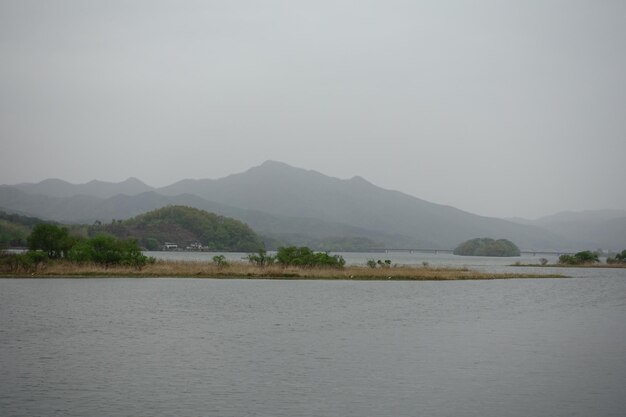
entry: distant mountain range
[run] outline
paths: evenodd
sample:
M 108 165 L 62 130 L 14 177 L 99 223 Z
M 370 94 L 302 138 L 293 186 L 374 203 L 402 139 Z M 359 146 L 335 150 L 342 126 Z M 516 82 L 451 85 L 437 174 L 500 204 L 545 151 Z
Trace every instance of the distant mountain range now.
M 0 185 L 0 209 L 68 223 L 87 223 L 125 219 L 167 205 L 187 205 L 241 220 L 249 225 L 269 242 L 277 244 L 306 244 L 323 247 L 325 242 L 346 239 L 361 242 L 361 250 L 377 248 L 422 248 L 449 249 L 466 240 L 478 237 L 491 237 L 511 240 L 522 249 L 545 250 L 570 250 L 594 248 L 626 249 L 626 211 L 565 213 L 534 221 L 522 219 L 502 219 L 479 216 L 448 206 L 431 203 L 403 193 L 380 188 L 360 177 L 344 180 L 327 176 L 318 172 L 296 168 L 280 162 L 268 161 L 245 172 L 231 175 L 221 179 L 183 180 L 163 188 L 153 188 L 134 178 L 118 183 L 95 181 L 78 185 L 59 180 L 47 180 L 34 184 Z
M 586 247 L 594 249 L 601 248 L 610 248 L 617 251 L 621 247 L 626 247 L 626 210 L 595 210 L 578 212 L 566 211 L 534 220 L 515 218 L 509 220 L 522 224 L 540 227 L 562 237 L 565 241 L 570 242 L 576 247 Z

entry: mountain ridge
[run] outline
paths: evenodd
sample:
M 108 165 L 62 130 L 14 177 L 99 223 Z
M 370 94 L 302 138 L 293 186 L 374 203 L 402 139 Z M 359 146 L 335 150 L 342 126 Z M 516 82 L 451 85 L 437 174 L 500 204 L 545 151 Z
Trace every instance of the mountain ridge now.
M 586 240 L 564 236 L 562 229 L 550 229 L 538 224 L 521 224 L 517 221 L 477 215 L 449 206 L 429 202 L 399 191 L 381 188 L 359 176 L 343 179 L 328 176 L 316 171 L 293 167 L 285 163 L 271 160 L 242 172 L 215 179 L 184 179 L 163 187 L 153 188 L 134 178 L 125 180 L 142 184 L 151 190 L 131 195 L 115 194 L 106 198 L 87 195 L 58 196 L 46 201 L 43 194 L 29 193 L 7 186 L 0 187 L 0 206 L 27 214 L 59 220 L 87 221 L 97 216 L 120 219 L 128 218 L 167 204 L 184 204 L 242 220 L 260 233 L 274 237 L 298 236 L 299 240 L 347 237 L 365 237 L 386 247 L 430 247 L 434 249 L 449 249 L 468 239 L 487 236 L 511 240 L 524 249 L 546 250 L 550 249 L 569 250 L 585 248 L 591 243 L 602 243 L 602 239 Z M 122 190 L 106 182 L 108 194 Z M 614 236 L 607 241 L 618 246 L 622 240 Z

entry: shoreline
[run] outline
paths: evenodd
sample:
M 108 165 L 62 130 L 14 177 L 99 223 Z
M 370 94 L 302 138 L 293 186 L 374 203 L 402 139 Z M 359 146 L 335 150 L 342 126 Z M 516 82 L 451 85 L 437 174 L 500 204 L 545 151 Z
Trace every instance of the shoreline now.
M 140 269 L 124 266 L 116 266 L 106 267 L 94 264 L 74 264 L 66 262 L 55 262 L 38 266 L 35 270 L 0 273 L 0 278 L 26 279 L 31 278 L 142 278 L 193 278 L 216 279 L 264 279 L 287 280 L 338 280 L 371 281 L 442 281 L 553 278 L 567 278 L 561 274 L 497 273 L 489 273 L 471 270 L 466 268 L 401 266 L 385 268 L 372 268 L 361 266 L 349 266 L 342 268 L 314 268 L 271 266 L 257 266 L 245 263 L 231 263 L 227 266 L 219 266 L 212 263 L 188 261 L 167 261 L 159 260 Z
M 580 268 L 595 269 L 622 269 L 626 268 L 626 264 L 582 264 L 578 265 L 564 264 L 548 264 L 544 265 L 538 264 L 523 264 L 512 264 L 508 266 L 513 267 L 526 267 L 549 268 Z

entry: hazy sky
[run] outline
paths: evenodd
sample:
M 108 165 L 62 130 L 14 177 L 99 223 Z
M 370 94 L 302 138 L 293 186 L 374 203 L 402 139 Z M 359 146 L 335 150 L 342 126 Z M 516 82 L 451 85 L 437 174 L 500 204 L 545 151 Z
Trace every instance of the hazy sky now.
M 133 175 L 156 187 L 185 178 L 215 178 L 238 172 L 271 159 L 346 179 L 358 174 L 378 185 L 483 215 L 536 217 L 558 211 L 626 207 L 626 1 L 612 1 L 292 1 L 0 1 L 0 183 L 14 183 L 55 177 L 78 183 L 98 179 L 117 182 Z

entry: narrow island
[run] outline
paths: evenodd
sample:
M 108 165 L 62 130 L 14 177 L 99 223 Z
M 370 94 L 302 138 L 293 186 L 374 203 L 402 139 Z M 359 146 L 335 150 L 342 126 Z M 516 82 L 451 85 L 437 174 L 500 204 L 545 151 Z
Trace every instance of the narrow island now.
M 600 255 L 596 252 L 586 250 L 571 254 L 564 254 L 560 255 L 557 263 L 550 264 L 546 258 L 539 258 L 539 264 L 533 264 L 517 262 L 510 266 L 538 267 L 559 267 L 590 268 L 626 268 L 626 250 L 623 250 L 622 252 L 607 256 L 605 264 L 600 261 Z
M 108 225 L 96 224 L 71 233 L 68 228 L 58 224 L 35 223 L 26 239 L 28 250 L 21 253 L 0 252 L 0 277 L 22 278 L 113 277 L 174 277 L 258 279 L 386 280 L 405 281 L 434 280 L 482 280 L 521 278 L 562 278 L 561 274 L 489 273 L 469 270 L 465 268 L 447 268 L 429 267 L 426 262 L 423 266 L 392 265 L 390 260 L 376 262 L 370 259 L 364 266 L 347 265 L 341 255 L 332 255 L 327 252 L 316 252 L 307 247 L 284 246 L 273 255 L 266 253 L 261 239 L 246 225 L 238 221 L 188 207 L 172 206 L 156 210 L 126 221 L 115 221 Z M 246 258 L 235 262 L 227 260 L 223 255 L 215 255 L 210 262 L 159 260 L 146 256 L 138 242 L 144 247 L 151 245 L 161 246 L 171 239 L 174 235 L 178 241 L 217 251 L 240 251 L 249 253 Z

